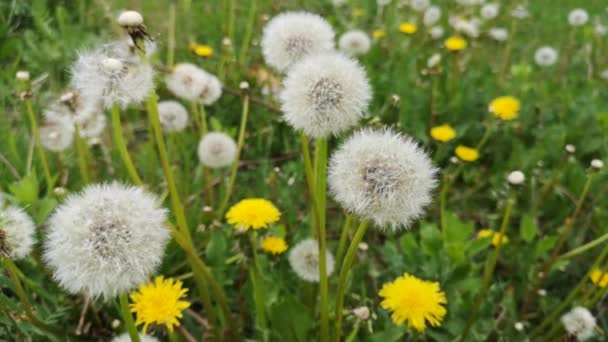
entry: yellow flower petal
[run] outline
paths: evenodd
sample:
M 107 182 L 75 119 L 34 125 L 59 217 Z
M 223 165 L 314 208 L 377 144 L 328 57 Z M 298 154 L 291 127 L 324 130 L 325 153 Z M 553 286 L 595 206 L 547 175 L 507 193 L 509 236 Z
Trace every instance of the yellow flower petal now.
M 406 34 L 413 34 L 417 32 L 417 27 L 414 23 L 406 22 L 399 25 L 399 31 Z
M 489 107 L 489 111 L 501 119 L 506 121 L 511 120 L 517 118 L 521 107 L 520 101 L 516 98 L 512 96 L 502 96 L 497 98 L 496 98 L 490 103 Z
M 444 44 L 447 49 L 451 51 L 459 51 L 464 50 L 467 46 L 467 41 L 463 38 L 459 36 L 451 36 L 445 40 Z
M 479 157 L 479 153 L 476 149 L 462 145 L 460 145 L 456 148 L 455 152 L 458 157 L 459 158 L 464 161 L 471 162 L 476 161 Z
M 261 246 L 264 251 L 270 254 L 274 254 L 276 255 L 281 254 L 287 250 L 287 245 L 284 239 L 276 237 L 270 236 L 269 236 L 263 239 Z
M 270 224 L 277 222 L 279 220 L 281 213 L 270 201 L 258 198 L 249 198 L 241 201 L 230 208 L 226 215 L 227 222 L 237 228 L 241 228 L 247 230 L 251 228 L 256 229 L 266 228 Z
M 453 128 L 449 125 L 447 124 L 442 124 L 444 125 L 433 127 L 430 132 L 431 136 L 431 137 L 437 141 L 443 142 L 447 142 L 455 138 L 456 137 L 456 133 Z

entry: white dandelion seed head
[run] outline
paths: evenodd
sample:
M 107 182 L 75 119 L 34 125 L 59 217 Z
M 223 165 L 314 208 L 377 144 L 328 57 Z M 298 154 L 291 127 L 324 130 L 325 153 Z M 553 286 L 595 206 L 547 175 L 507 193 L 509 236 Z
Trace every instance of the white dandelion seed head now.
M 334 50 L 334 32 L 330 24 L 319 15 L 305 12 L 287 12 L 278 15 L 271 19 L 264 28 L 261 43 L 263 55 L 267 64 L 279 71 L 285 71 L 303 58 L 308 55 L 328 52 Z
M 237 144 L 231 137 L 224 133 L 218 132 L 209 132 L 201 140 L 198 146 L 198 157 L 202 164 L 210 168 L 219 168 L 229 166 L 235 161 L 237 152 Z
M 331 157 L 328 173 L 329 188 L 335 199 L 347 210 L 366 219 L 372 220 L 381 230 L 385 228 L 395 231 L 401 228 L 407 228 L 412 221 L 423 215 L 425 207 L 432 201 L 431 194 L 437 183 L 435 177 L 438 170 L 432 166 L 430 158 L 411 138 L 402 136 L 390 130 L 381 130 L 363 129 L 353 134 Z
M 101 113 L 98 113 L 81 122 L 78 123 L 78 127 L 80 136 L 84 138 L 91 139 L 99 138 L 104 131 L 107 125 L 107 119 L 105 115 Z
M 410 6 L 414 11 L 421 12 L 425 11 L 430 5 L 431 5 L 430 0 L 410 0 Z
M 507 177 L 507 180 L 509 184 L 514 185 L 520 185 L 524 183 L 525 179 L 525 175 L 522 171 L 518 170 L 517 170 L 510 172 Z
M 146 281 L 159 265 L 164 255 L 164 249 L 169 237 L 169 230 L 164 223 L 167 217 L 167 210 L 160 208 L 158 198 L 140 187 L 128 186 L 116 183 L 88 185 L 81 193 L 68 196 L 64 203 L 58 207 L 49 220 L 47 236 L 44 246 L 44 259 L 53 271 L 53 276 L 65 290 L 73 294 L 82 294 L 89 297 L 111 299 L 118 295 L 129 291 Z
M 344 53 L 351 56 L 355 56 L 364 54 L 368 52 L 371 45 L 371 41 L 367 33 L 360 30 L 353 30 L 346 32 L 340 37 L 338 45 L 340 50 Z
M 458 31 L 465 34 L 466 35 L 473 38 L 477 38 L 479 35 L 479 29 L 477 23 L 477 21 L 472 19 L 470 20 L 463 19 L 461 18 L 457 18 L 457 19 L 453 21 L 453 27 Z
M 608 69 L 604 70 L 600 73 L 600 78 L 602 78 L 604 80 L 608 80 Z
M 424 25 L 430 27 L 434 25 L 438 22 L 441 17 L 442 12 L 441 11 L 440 7 L 436 6 L 430 6 L 425 12 L 423 17 L 423 21 Z
M 525 5 L 521 4 L 519 4 L 511 11 L 511 15 L 516 18 L 519 19 L 524 19 L 528 17 L 529 17 L 529 13 Z
M 588 21 L 589 19 L 589 15 L 587 11 L 583 9 L 579 8 L 578 8 L 571 11 L 568 16 L 568 21 L 570 25 L 576 27 L 585 25 Z
M 39 130 L 41 142 L 45 149 L 54 152 L 60 152 L 65 150 L 72 145 L 74 137 L 74 127 L 72 122 L 66 119 L 65 119 L 48 122 L 41 126 Z
M 597 35 L 601 36 L 605 36 L 608 32 L 608 27 L 600 22 L 599 21 L 595 23 L 594 27 L 594 31 Z
M 84 98 L 74 91 L 70 91 L 61 95 L 58 100 L 50 105 L 43 111 L 43 116 L 48 123 L 62 124 L 70 123 L 72 125 L 81 123 L 91 118 L 100 111 L 98 103 L 95 99 L 88 98 Z
M 319 267 L 319 251 L 318 242 L 314 239 L 309 238 L 301 241 L 293 247 L 291 249 L 288 259 L 292 270 L 302 279 L 309 282 L 319 282 L 320 278 Z M 327 276 L 330 276 L 334 270 L 334 257 L 330 252 L 326 250 L 326 266 Z
M 564 148 L 566 152 L 570 154 L 574 154 L 576 152 L 576 148 L 575 146 L 571 144 L 567 144 Z
M 8 206 L 4 208 L 0 207 L 0 257 L 7 257 L 15 260 L 23 258 L 30 254 L 35 242 L 35 232 L 36 228 L 34 223 L 30 216 L 21 209 L 13 206 Z
M 536 63 L 540 66 L 549 66 L 553 65 L 557 62 L 558 58 L 558 52 L 553 48 L 549 46 L 544 46 L 536 50 L 534 57 Z
M 602 160 L 598 159 L 594 159 L 590 162 L 590 166 L 594 169 L 596 170 L 600 170 L 603 168 L 604 164 Z
M 28 81 L 30 78 L 30 74 L 28 71 L 20 70 L 16 72 L 16 79 L 19 81 Z
M 434 53 L 427 61 L 427 67 L 429 68 L 433 68 L 437 66 L 440 63 L 441 59 L 441 55 L 438 53 Z
M 124 333 L 120 335 L 115 337 L 111 342 L 130 342 L 132 341 L 130 337 L 129 333 Z M 139 333 L 139 337 L 141 342 L 159 342 L 159 340 L 155 337 L 150 335 L 146 335 Z
M 196 101 L 209 106 L 219 99 L 222 93 L 222 87 L 221 83 L 217 77 L 208 73 L 202 69 L 190 63 L 181 63 L 176 65 L 171 74 L 164 79 L 167 87 L 171 93 L 180 98 L 191 101 Z
M 484 5 L 483 5 L 480 11 L 480 14 L 482 18 L 488 20 L 493 19 L 497 17 L 500 9 L 499 4 L 495 3 L 489 3 Z
M 281 107 L 285 120 L 297 130 L 302 130 L 309 136 L 317 138 L 330 136 L 344 131 L 356 125 L 367 109 L 371 98 L 371 88 L 365 72 L 358 62 L 339 53 L 332 53 L 310 56 L 298 63 L 290 70 L 284 82 L 284 88 L 280 95 Z
M 489 34 L 491 38 L 495 40 L 500 42 L 505 41 L 508 39 L 508 31 L 504 28 L 497 27 L 490 29 Z
M 588 309 L 583 307 L 576 307 L 561 317 L 561 321 L 567 333 L 572 336 L 576 337 L 578 341 L 584 341 L 590 338 L 594 335 L 594 331 L 596 324 L 596 319 Z
M 162 101 L 158 103 L 158 107 L 159 119 L 163 129 L 167 132 L 178 132 L 183 131 L 186 127 L 188 123 L 189 116 L 187 110 L 181 103 L 174 101 Z
M 204 90 L 200 95 L 201 102 L 205 105 L 211 105 L 217 101 L 221 97 L 222 93 L 222 85 L 219 79 L 214 75 L 207 73 L 207 84 Z
M 430 37 L 436 40 L 442 38 L 444 35 L 444 30 L 442 26 L 433 26 L 429 31 Z
M 365 306 L 361 306 L 352 310 L 354 316 L 358 319 L 363 321 L 369 319 L 370 315 L 370 312 L 369 307 Z
M 125 58 L 117 55 L 115 47 L 117 43 L 105 45 L 91 52 L 85 52 L 80 54 L 77 60 L 71 67 L 72 78 L 71 83 L 73 88 L 84 98 L 99 103 L 106 108 L 111 108 L 114 103 L 124 108 L 131 104 L 141 103 L 154 87 L 154 71 L 150 64 L 137 61 L 131 58 Z
M 516 322 L 514 325 L 515 330 L 520 332 L 524 330 L 525 327 L 523 323 L 521 322 Z
M 143 17 L 139 12 L 130 10 L 128 11 L 121 12 L 117 19 L 118 24 L 123 27 L 134 26 L 138 26 L 142 25 L 144 21 Z

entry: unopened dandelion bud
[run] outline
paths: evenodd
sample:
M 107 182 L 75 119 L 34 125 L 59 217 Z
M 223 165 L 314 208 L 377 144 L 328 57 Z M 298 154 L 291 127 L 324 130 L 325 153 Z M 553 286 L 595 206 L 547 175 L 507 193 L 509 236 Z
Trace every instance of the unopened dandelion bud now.
M 364 252 L 368 250 L 369 249 L 369 245 L 367 243 L 363 242 L 361 242 L 360 244 L 359 242 L 358 249 L 363 252 Z
M 358 318 L 358 319 L 363 321 L 369 319 L 370 315 L 370 311 L 368 307 L 366 306 L 361 306 L 352 310 L 353 315 Z
M 576 148 L 575 146 L 571 144 L 567 144 L 564 149 L 565 149 L 566 152 L 570 154 L 574 154 L 576 152 Z
M 507 176 L 507 180 L 510 185 L 518 186 L 523 184 L 525 180 L 525 175 L 522 171 L 516 170 L 517 171 L 513 171 Z
M 400 103 L 401 99 L 399 95 L 395 94 L 394 93 L 391 97 L 391 105 L 395 107 L 397 107 Z
M 590 164 L 591 168 L 597 171 L 601 170 L 603 168 L 604 164 L 602 160 L 598 159 L 593 159 Z

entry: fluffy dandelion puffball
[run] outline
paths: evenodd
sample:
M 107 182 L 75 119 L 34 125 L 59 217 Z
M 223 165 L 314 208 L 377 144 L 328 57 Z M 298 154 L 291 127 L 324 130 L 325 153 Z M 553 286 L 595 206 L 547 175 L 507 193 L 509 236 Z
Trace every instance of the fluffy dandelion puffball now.
M 111 342 L 130 342 L 132 341 L 128 332 L 120 335 L 114 338 Z M 156 337 L 149 335 L 145 335 L 140 333 L 139 336 L 141 342 L 159 342 L 159 341 Z
M 444 31 L 443 27 L 439 26 L 433 26 L 429 31 L 429 33 L 432 39 L 439 39 L 443 37 L 444 35 Z
M 261 43 L 262 51 L 267 64 L 279 71 L 285 71 L 294 64 L 299 61 L 304 57 L 308 55 L 330 52 L 334 49 L 334 32 L 330 24 L 320 16 L 315 14 L 304 12 L 287 12 L 278 15 L 271 19 L 264 28 Z
M 603 168 L 604 164 L 602 160 L 598 159 L 594 159 L 590 162 L 590 166 L 594 169 L 596 170 L 600 170 Z
M 301 279 L 311 282 L 319 282 L 320 278 L 319 267 L 319 251 L 318 242 L 313 239 L 306 239 L 301 241 L 293 247 L 292 247 L 288 257 L 291 268 Z M 334 270 L 334 257 L 330 252 L 326 250 L 326 268 L 327 276 L 330 276 Z
M 482 18 L 488 20 L 493 19 L 497 17 L 499 13 L 499 5 L 495 3 L 489 3 L 484 5 L 483 5 L 480 11 L 480 14 Z
M 553 65 L 557 62 L 558 56 L 558 52 L 553 48 L 549 46 L 545 46 L 536 50 L 534 57 L 535 62 L 540 66 L 549 66 Z
M 575 338 L 579 341 L 584 341 L 593 337 L 596 324 L 596 319 L 588 309 L 584 307 L 576 307 L 561 317 L 561 321 L 567 333 Z
M 576 27 L 585 25 L 588 21 L 589 19 L 589 15 L 587 11 L 583 9 L 579 8 L 578 8 L 571 11 L 568 16 L 568 21 L 570 25 Z
M 327 137 L 344 131 L 356 125 L 367 109 L 371 98 L 371 88 L 365 72 L 357 61 L 337 53 L 332 53 L 307 57 L 290 70 L 284 82 L 284 89 L 280 95 L 281 107 L 286 121 L 297 130 L 303 130 L 306 135 L 318 138 Z
M 80 136 L 85 138 L 92 139 L 97 138 L 103 133 L 105 129 L 107 124 L 107 120 L 105 115 L 99 113 L 88 118 L 79 123 L 78 122 L 78 127 Z
M 456 133 L 454 129 L 449 125 L 447 124 L 443 124 L 443 125 L 432 127 L 430 133 L 432 138 L 437 141 L 442 142 L 447 142 L 452 140 L 456 137 Z
M 29 255 L 35 242 L 35 232 L 36 228 L 34 223 L 30 216 L 21 209 L 13 206 L 4 207 L 0 202 L 0 257 L 6 257 L 12 259 L 20 259 Z
M 423 333 L 426 329 L 427 325 L 434 327 L 440 326 L 447 312 L 444 306 L 447 302 L 445 293 L 441 291 L 439 283 L 422 280 L 412 275 L 405 273 L 404 275 L 389 283 L 384 284 L 379 293 L 383 299 L 380 304 L 383 308 L 392 312 L 391 318 L 396 325 L 402 325 L 405 321 L 411 328 Z
M 184 130 L 188 124 L 188 120 L 189 116 L 187 111 L 185 107 L 180 103 L 176 101 L 167 100 L 169 101 L 162 101 L 158 103 L 158 107 L 159 119 L 163 129 L 167 132 L 179 132 Z
M 206 105 L 210 105 L 217 101 L 222 96 L 222 85 L 217 77 L 190 63 L 180 63 L 175 66 L 171 74 L 164 79 L 167 87 L 171 93 L 180 98 L 191 101 L 195 101 Z
M 430 27 L 434 25 L 438 22 L 441 17 L 441 11 L 440 7 L 436 6 L 432 6 L 427 9 L 426 10 L 423 17 L 423 22 L 425 26 Z
M 519 4 L 511 11 L 511 15 L 515 18 L 520 19 L 524 19 L 528 17 L 529 15 L 529 13 L 527 9 L 523 4 Z
M 235 161 L 237 152 L 237 144 L 231 137 L 224 133 L 218 132 L 211 132 L 203 136 L 198 146 L 198 157 L 202 164 L 210 168 L 222 168 L 230 165 Z
M 508 32 L 506 29 L 502 28 L 493 28 L 489 30 L 489 36 L 493 39 L 500 42 L 507 40 L 508 36 Z
M 231 207 L 226 214 L 227 222 L 236 228 L 245 230 L 254 229 L 254 230 L 266 228 L 271 224 L 278 222 L 280 218 L 281 212 L 275 207 L 273 203 L 265 199 L 257 198 L 247 198 L 249 199 L 244 199 Z
M 389 130 L 377 130 L 365 129 L 355 133 L 332 155 L 328 172 L 329 187 L 335 199 L 346 209 L 366 219 L 370 219 L 380 228 L 389 228 L 393 230 L 408 226 L 412 221 L 422 215 L 426 206 L 431 202 L 431 191 L 437 186 L 435 177 L 437 170 L 433 166 L 427 154 L 411 139 Z
M 179 319 L 183 317 L 182 312 L 190 306 L 190 303 L 182 299 L 186 296 L 188 289 L 182 287 L 182 282 L 171 278 L 166 279 L 162 276 L 157 276 L 153 283 L 142 284 L 137 291 L 134 291 L 131 295 L 132 304 L 130 304 L 130 311 L 136 315 L 136 325 L 144 324 L 143 331 L 145 334 L 150 324 L 165 325 L 169 332 L 173 332 L 175 326 L 180 326 Z
M 471 162 L 476 161 L 479 157 L 479 152 L 477 149 L 462 145 L 459 145 L 455 150 L 455 154 L 459 159 L 467 162 Z
M 340 38 L 338 43 L 340 51 L 341 51 L 348 55 L 355 56 L 364 54 L 368 52 L 371 46 L 371 42 L 369 36 L 364 32 L 360 30 L 350 30 L 352 31 L 345 32 Z
M 459 36 L 452 36 L 445 40 L 444 45 L 449 51 L 459 51 L 464 50 L 467 46 L 467 41 L 463 38 Z
M 427 61 L 427 67 L 429 68 L 433 68 L 440 64 L 441 59 L 441 55 L 438 53 L 434 53 Z
M 505 121 L 509 121 L 517 118 L 519 114 L 521 108 L 521 104 L 519 100 L 512 96 L 500 96 L 491 101 L 488 108 L 490 112 L 500 119 Z
M 281 254 L 286 251 L 288 246 L 283 238 L 275 237 L 271 236 L 267 236 L 262 240 L 261 247 L 266 253 L 272 254 L 276 255 Z
M 41 142 L 44 148 L 53 152 L 60 152 L 65 150 L 71 146 L 74 138 L 74 127 L 71 122 L 64 120 L 58 120 L 52 123 L 47 123 L 41 126 L 39 130 Z
M 518 170 L 514 170 L 516 171 L 512 171 L 507 177 L 507 180 L 509 184 L 514 185 L 520 185 L 524 183 L 525 179 L 525 175 L 522 171 Z
M 410 7 L 414 10 L 418 12 L 422 12 L 426 10 L 430 5 L 430 0 L 410 0 Z
M 117 19 L 118 24 L 121 26 L 125 27 L 132 26 L 137 26 L 142 25 L 144 21 L 143 17 L 139 12 L 130 10 L 128 11 L 121 12 Z
M 169 230 L 164 223 L 167 217 L 167 211 L 159 206 L 159 198 L 139 187 L 128 186 L 118 183 L 89 185 L 80 193 L 69 196 L 63 204 L 59 206 L 49 220 L 48 232 L 44 247 L 44 258 L 53 272 L 53 276 L 63 288 L 74 294 L 83 294 L 94 298 L 101 297 L 108 299 L 130 290 L 145 281 L 161 262 L 169 235 Z
M 106 108 L 111 108 L 115 103 L 123 108 L 129 105 L 143 102 L 147 95 L 154 87 L 154 71 L 150 64 L 139 60 L 118 55 L 116 45 L 120 43 L 106 45 L 93 51 L 81 53 L 71 68 L 72 79 L 70 84 L 83 98 L 95 100 Z

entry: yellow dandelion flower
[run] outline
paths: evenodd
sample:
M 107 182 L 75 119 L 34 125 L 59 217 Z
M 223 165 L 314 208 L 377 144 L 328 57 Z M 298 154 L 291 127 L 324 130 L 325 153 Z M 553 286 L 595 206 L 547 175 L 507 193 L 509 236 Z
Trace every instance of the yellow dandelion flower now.
M 406 34 L 413 34 L 417 32 L 417 25 L 413 23 L 409 22 L 405 22 L 399 25 L 399 31 Z
M 444 44 L 447 49 L 451 51 L 459 51 L 464 50 L 467 46 L 467 41 L 463 38 L 459 36 L 451 36 L 445 40 Z
M 506 121 L 511 120 L 517 118 L 521 107 L 520 101 L 516 98 L 512 96 L 503 96 L 495 98 L 490 104 L 489 107 L 489 111 L 501 119 Z
M 431 137 L 437 141 L 442 142 L 447 142 L 455 138 L 456 137 L 456 133 L 454 129 L 449 125 L 448 124 L 445 124 L 431 128 L 430 133 Z
M 245 199 L 234 205 L 229 209 L 226 215 L 227 222 L 237 228 L 241 228 L 247 230 L 251 228 L 256 229 L 266 228 L 270 224 L 277 222 L 279 220 L 281 213 L 270 201 L 259 198 L 248 198 L 250 199 Z
M 386 33 L 387 32 L 383 29 L 377 29 L 372 32 L 372 37 L 378 39 L 384 37 L 385 37 Z
M 278 237 L 268 236 L 267 235 L 262 242 L 261 246 L 264 251 L 270 254 L 274 254 L 276 255 L 281 254 L 287 250 L 287 245 L 284 239 Z
M 207 45 L 197 45 L 193 50 L 193 51 L 197 56 L 204 57 L 210 57 L 212 56 L 214 51 L 213 48 Z
M 174 326 L 180 326 L 179 318 L 182 318 L 182 311 L 190 306 L 189 302 L 181 300 L 189 290 L 182 287 L 182 282 L 171 278 L 165 279 L 161 276 L 158 276 L 153 283 L 142 284 L 138 290 L 133 292 L 130 297 L 133 302 L 130 306 L 131 312 L 135 313 L 137 317 L 135 324 L 137 325 L 144 324 L 143 333 L 146 334 L 149 324 L 165 325 L 170 332 L 173 332 Z
M 500 244 L 504 245 L 508 243 L 509 242 L 509 238 L 507 236 L 495 231 L 491 229 L 483 229 L 478 232 L 477 237 L 481 239 L 482 238 L 487 238 L 492 237 L 492 245 L 496 247 Z
M 608 284 L 608 272 L 602 272 L 602 271 L 598 269 L 594 269 L 591 274 L 590 278 L 593 284 L 594 284 L 601 288 L 605 288 Z
M 361 8 L 355 8 L 354 10 L 353 8 L 352 15 L 355 17 L 360 17 L 364 16 L 365 12 L 365 10 Z
M 459 158 L 464 161 L 471 162 L 476 161 L 479 157 L 479 153 L 476 149 L 462 145 L 460 145 L 456 148 L 455 152 L 458 158 Z
M 443 304 L 447 304 L 445 293 L 441 291 L 440 286 L 438 282 L 432 282 L 419 279 L 405 272 L 404 275 L 389 283 L 384 284 L 378 295 L 385 298 L 381 303 L 382 308 L 392 311 L 391 318 L 396 325 L 400 325 L 407 321 L 409 327 L 421 332 L 425 331 L 427 324 L 434 327 L 440 326 L 443 319 L 447 312 Z

